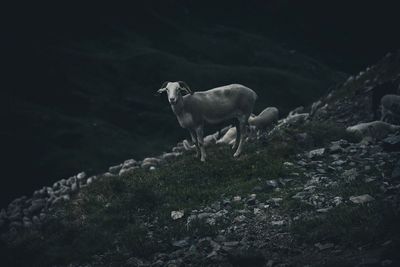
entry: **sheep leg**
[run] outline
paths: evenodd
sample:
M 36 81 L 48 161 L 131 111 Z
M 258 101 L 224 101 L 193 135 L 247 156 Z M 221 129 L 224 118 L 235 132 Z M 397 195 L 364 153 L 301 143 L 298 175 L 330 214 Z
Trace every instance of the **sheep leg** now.
M 204 146 L 203 131 L 203 126 L 199 126 L 201 127 L 196 128 L 196 132 L 198 144 L 200 148 L 201 157 L 201 161 L 204 162 L 206 159 L 206 154 Z
M 238 147 L 236 151 L 233 156 L 236 157 L 240 156 L 240 155 L 242 151 L 244 139 L 245 138 L 246 124 L 247 119 L 244 117 L 240 117 L 242 118 L 237 118 L 239 119 L 239 123 L 240 127 L 239 126 L 240 131 L 239 130 L 237 134 L 240 132 L 240 139 Z
M 196 154 L 195 156 L 196 158 L 200 156 L 200 154 L 199 145 L 197 140 L 195 131 L 191 130 L 189 131 L 190 133 L 193 144 L 194 143 L 196 147 Z
M 238 120 L 235 121 L 236 131 L 236 139 L 234 145 L 232 147 L 233 150 L 237 150 L 240 140 L 240 134 L 241 136 L 240 128 L 240 124 Z

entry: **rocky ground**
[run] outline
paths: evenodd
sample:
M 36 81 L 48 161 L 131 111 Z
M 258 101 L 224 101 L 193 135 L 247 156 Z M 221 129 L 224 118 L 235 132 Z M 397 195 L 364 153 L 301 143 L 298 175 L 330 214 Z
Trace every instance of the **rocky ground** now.
M 207 150 L 210 156 L 208 162 L 201 163 L 193 157 L 193 152 L 187 142 L 180 143 L 169 152 L 154 158 L 147 158 L 141 161 L 131 160 L 110 168 L 108 173 L 89 177 L 82 173 L 34 192 L 33 196 L 16 199 L 8 207 L 0 211 L 1 244 L 5 261 L 8 265 L 80 266 L 399 266 L 400 231 L 398 231 L 400 206 L 400 138 L 399 131 L 377 136 L 370 132 L 365 135 L 355 135 L 345 130 L 347 126 L 374 120 L 374 106 L 382 94 L 395 91 L 399 85 L 400 53 L 387 55 L 382 61 L 344 83 L 316 102 L 303 113 L 282 119 L 271 131 L 262 131 L 248 140 L 244 155 L 237 160 L 232 159 L 232 150 L 226 146 L 213 144 L 224 132 L 208 137 L 209 143 Z

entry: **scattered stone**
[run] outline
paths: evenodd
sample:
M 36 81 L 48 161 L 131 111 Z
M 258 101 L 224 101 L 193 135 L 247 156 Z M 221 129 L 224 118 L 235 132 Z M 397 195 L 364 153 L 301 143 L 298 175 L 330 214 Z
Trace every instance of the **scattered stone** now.
M 382 146 L 385 150 L 389 152 L 396 151 L 400 151 L 400 135 L 396 135 L 394 136 L 390 136 L 382 140 Z
M 122 166 L 122 169 L 128 169 L 132 167 L 135 167 L 137 165 L 137 161 L 133 159 L 127 159 L 129 160 L 125 160 Z
M 325 152 L 325 148 L 321 148 L 313 150 L 308 153 L 308 157 L 311 159 L 317 158 L 323 156 Z
M 357 169 L 355 168 L 351 168 L 353 169 L 345 170 L 342 175 L 344 179 L 345 178 L 348 181 L 353 181 L 357 178 L 358 174 Z
M 113 174 L 119 174 L 119 173 L 123 166 L 123 164 L 118 164 L 120 165 L 117 165 L 109 167 L 109 172 Z
M 280 220 L 276 221 L 271 221 L 271 225 L 276 226 L 281 226 L 285 225 L 285 221 L 283 220 Z
M 334 247 L 334 244 L 332 243 L 326 243 L 324 244 L 320 243 L 316 243 L 315 246 L 316 247 L 321 251 L 323 250 L 330 249 Z
M 278 187 L 279 185 L 278 181 L 274 179 L 272 180 L 267 180 L 265 184 L 265 188 L 268 190 L 272 190 Z
M 77 178 L 78 180 L 82 180 L 82 179 L 86 178 L 86 173 L 84 172 L 80 172 L 82 173 L 77 174 Z
M 178 210 L 180 211 L 171 211 L 171 217 L 174 221 L 175 220 L 182 218 L 184 215 L 184 211 L 182 210 Z
M 183 240 L 174 241 L 172 244 L 173 246 L 182 248 L 185 247 L 189 246 L 189 244 L 188 239 L 181 239 Z
M 376 200 L 373 197 L 368 194 L 363 194 L 365 195 L 353 196 L 352 196 L 348 199 L 351 199 L 349 200 L 356 204 L 361 204 L 373 201 Z
M 394 180 L 396 179 L 400 179 L 400 159 L 395 165 L 393 170 L 391 174 L 391 178 Z
M 233 221 L 235 223 L 240 223 L 245 221 L 246 219 L 247 218 L 243 215 L 238 215 L 240 216 L 235 217 Z
M 233 199 L 234 202 L 240 202 L 241 200 L 241 196 L 235 196 Z

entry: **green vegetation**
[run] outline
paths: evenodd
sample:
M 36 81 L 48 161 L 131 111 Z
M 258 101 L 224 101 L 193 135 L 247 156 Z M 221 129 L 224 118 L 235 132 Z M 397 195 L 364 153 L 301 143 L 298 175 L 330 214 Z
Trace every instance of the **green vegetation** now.
M 54 209 L 50 220 L 42 229 L 26 231 L 18 236 L 7 248 L 8 255 L 22 265 L 47 265 L 92 262 L 110 263 L 116 266 L 125 264 L 126 260 L 133 256 L 149 260 L 154 253 L 170 253 L 175 250 L 172 241 L 186 238 L 193 239 L 207 236 L 214 237 L 231 223 L 229 218 L 223 216 L 216 219 L 215 224 L 208 224 L 196 218 L 188 226 L 187 219 L 192 210 L 202 209 L 224 199 L 232 200 L 234 196 L 248 197 L 258 186 L 257 199 L 262 202 L 267 202 L 273 198 L 283 198 L 274 211 L 290 219 L 290 224 L 284 227 L 300 242 L 308 244 L 312 247 L 315 242 L 333 242 L 337 244 L 353 246 L 384 240 L 391 233 L 395 232 L 395 226 L 399 219 L 392 209 L 380 200 L 364 205 L 344 203 L 323 214 L 315 214 L 315 207 L 299 200 L 292 198 L 308 179 L 299 167 L 284 166 L 283 162 L 294 160 L 294 156 L 303 149 L 296 142 L 295 137 L 296 133 L 307 133 L 314 139 L 315 147 L 326 145 L 329 141 L 341 139 L 351 139 L 342 128 L 330 123 L 309 123 L 300 127 L 287 129 L 271 137 L 268 141 L 248 143 L 242 156 L 238 160 L 232 157 L 233 151 L 227 146 L 213 146 L 208 148 L 208 162 L 202 163 L 191 153 L 186 153 L 166 165 L 151 171 L 137 169 L 120 177 L 102 177 L 90 186 L 85 188 L 69 202 Z M 379 197 L 378 183 L 372 182 L 366 183 L 361 180 L 341 181 L 332 187 L 318 191 L 326 196 L 341 196 L 347 200 L 349 196 L 367 193 Z M 265 189 L 265 180 L 291 177 L 291 181 L 277 190 Z M 171 218 L 171 211 L 184 211 L 184 217 L 176 220 Z M 245 204 L 232 202 L 233 209 L 242 209 Z M 234 233 L 226 233 L 228 238 L 234 238 Z

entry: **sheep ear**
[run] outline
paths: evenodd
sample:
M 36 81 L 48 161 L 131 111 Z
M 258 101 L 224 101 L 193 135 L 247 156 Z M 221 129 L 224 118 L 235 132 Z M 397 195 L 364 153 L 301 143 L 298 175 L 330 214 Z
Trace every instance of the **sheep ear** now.
M 189 94 L 193 94 L 193 93 L 188 85 L 183 81 L 178 81 L 179 85 L 180 85 L 181 89 Z
M 166 87 L 169 82 L 167 81 L 163 83 L 161 87 L 157 92 L 159 94 L 160 94 L 166 91 Z
M 166 91 L 168 89 L 164 88 L 160 88 L 157 92 L 159 94 L 160 94 Z

